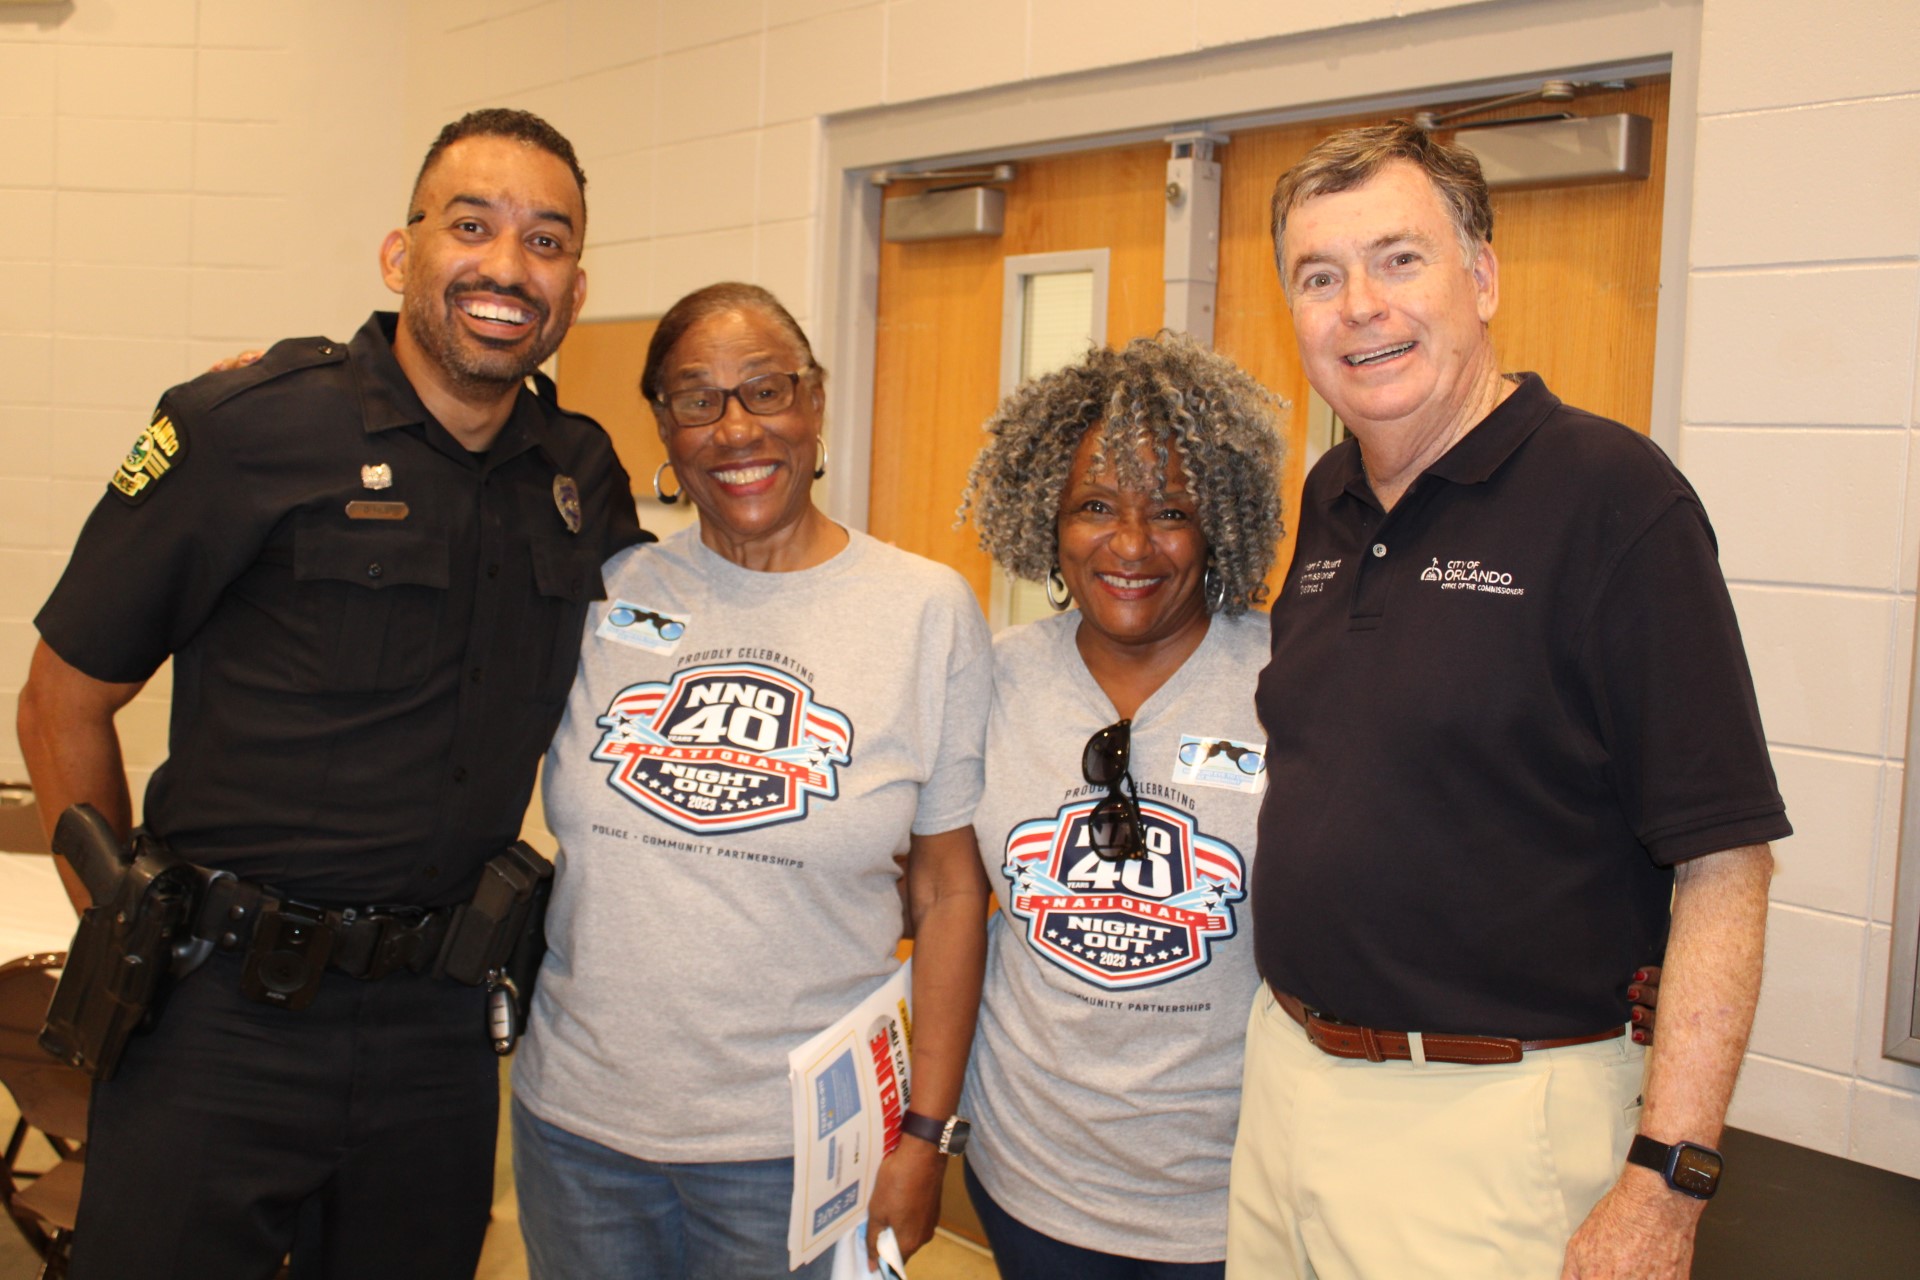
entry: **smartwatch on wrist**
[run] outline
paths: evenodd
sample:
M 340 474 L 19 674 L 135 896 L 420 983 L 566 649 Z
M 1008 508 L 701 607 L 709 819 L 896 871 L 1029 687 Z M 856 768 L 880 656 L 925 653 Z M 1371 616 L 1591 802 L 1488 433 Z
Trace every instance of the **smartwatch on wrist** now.
M 1659 1172 L 1670 1188 L 1695 1199 L 1708 1200 L 1715 1194 L 1723 1167 L 1723 1157 L 1718 1150 L 1684 1140 L 1670 1145 L 1659 1142 L 1644 1135 L 1635 1135 L 1628 1154 L 1628 1162 Z
M 941 1120 L 909 1111 L 902 1116 L 901 1132 L 935 1145 L 941 1155 L 959 1155 L 965 1150 L 970 1134 L 970 1123 L 957 1115 Z

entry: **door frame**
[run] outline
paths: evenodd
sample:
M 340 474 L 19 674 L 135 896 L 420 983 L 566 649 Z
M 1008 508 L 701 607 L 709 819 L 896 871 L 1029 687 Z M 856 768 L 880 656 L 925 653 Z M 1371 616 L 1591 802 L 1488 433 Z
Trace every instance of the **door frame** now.
M 1196 128 L 1222 134 L 1275 124 L 1471 101 L 1529 88 L 1548 76 L 1597 79 L 1670 75 L 1667 178 L 1661 230 L 1660 306 L 1656 326 L 1651 437 L 1671 454 L 1678 444 L 1698 83 L 1701 0 L 1535 0 L 1531 3 L 1486 4 L 1254 43 L 830 117 L 824 123 L 820 150 L 823 234 L 819 308 L 828 362 L 837 371 L 828 388 L 835 457 L 824 497 L 831 518 L 862 530 L 867 527 L 882 193 L 870 176 L 885 167 L 1009 160 L 1133 144 Z M 1444 83 L 1433 79 L 1437 67 L 1452 73 Z

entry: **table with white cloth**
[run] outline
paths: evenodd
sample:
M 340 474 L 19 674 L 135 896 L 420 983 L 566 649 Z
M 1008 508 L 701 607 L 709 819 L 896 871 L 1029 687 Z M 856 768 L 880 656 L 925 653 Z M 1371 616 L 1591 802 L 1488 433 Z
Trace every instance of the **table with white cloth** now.
M 71 941 L 78 919 L 58 876 L 55 859 L 47 854 L 21 853 L 0 853 L 0 961 L 37 952 L 64 951 Z

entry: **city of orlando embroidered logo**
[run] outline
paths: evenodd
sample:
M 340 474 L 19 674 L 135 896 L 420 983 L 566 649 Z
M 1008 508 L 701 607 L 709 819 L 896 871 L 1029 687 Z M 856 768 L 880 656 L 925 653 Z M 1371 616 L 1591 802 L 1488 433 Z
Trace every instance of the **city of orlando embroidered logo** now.
M 621 690 L 597 722 L 605 731 L 591 758 L 613 765 L 607 783 L 629 800 L 684 830 L 699 833 L 736 831 L 805 818 L 810 796 L 830 800 L 837 795 L 837 768 L 850 763 L 853 729 L 845 715 L 815 702 L 808 687 L 782 671 L 752 662 L 688 668 L 666 683 L 638 683 Z
M 1098 858 L 1088 842 L 1087 820 L 1096 802 L 1089 799 L 1063 806 L 1055 817 L 1021 823 L 1009 834 L 1003 872 L 1012 883 L 1011 915 L 1026 922 L 1028 943 L 1042 956 L 1081 979 L 1105 989 L 1131 990 L 1168 982 L 1209 964 L 1212 945 L 1233 936 L 1237 928 L 1231 904 L 1244 898 L 1245 862 L 1233 846 L 1202 833 L 1191 815 L 1152 801 L 1140 801 L 1147 858 L 1115 863 Z

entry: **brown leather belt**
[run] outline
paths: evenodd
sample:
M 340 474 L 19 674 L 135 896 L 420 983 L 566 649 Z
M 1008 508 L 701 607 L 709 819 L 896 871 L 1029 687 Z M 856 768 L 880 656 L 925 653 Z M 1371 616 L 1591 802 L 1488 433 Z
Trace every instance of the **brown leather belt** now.
M 1388 1060 L 1415 1061 L 1409 1033 L 1377 1030 L 1336 1021 L 1306 1007 L 1298 998 L 1269 987 L 1278 1005 L 1297 1023 L 1303 1027 L 1311 1044 L 1330 1056 L 1379 1062 Z M 1424 1061 L 1471 1065 L 1480 1065 L 1519 1062 L 1525 1052 L 1601 1042 L 1624 1036 L 1625 1024 L 1584 1036 L 1537 1040 L 1444 1033 L 1416 1033 Z

